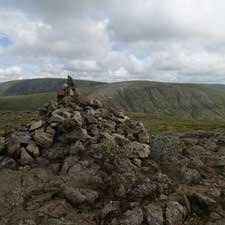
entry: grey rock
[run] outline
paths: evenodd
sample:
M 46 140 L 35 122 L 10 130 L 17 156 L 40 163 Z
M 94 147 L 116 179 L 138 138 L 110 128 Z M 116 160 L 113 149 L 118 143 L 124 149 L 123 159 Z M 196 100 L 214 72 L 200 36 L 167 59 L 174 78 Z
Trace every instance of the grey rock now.
M 118 145 L 122 146 L 128 144 L 129 143 L 129 139 L 128 139 L 123 135 L 116 133 L 112 134 L 112 135 L 117 143 L 118 143 Z
M 4 168 L 11 169 L 16 169 L 17 168 L 17 164 L 15 160 L 11 158 L 7 157 L 4 157 L 2 161 L 0 163 L 0 169 Z
M 165 214 L 166 220 L 166 224 L 171 225 L 182 225 L 183 223 L 183 221 L 187 214 L 187 210 L 181 205 L 177 202 L 173 201 L 171 201 L 167 203 L 167 205 Z
M 191 169 L 184 166 L 185 167 L 182 167 L 180 171 L 181 173 L 182 179 L 183 179 L 185 183 L 190 184 L 196 184 L 200 182 L 201 178 L 201 176 L 199 172 L 195 169 Z
M 130 143 L 126 145 L 125 144 L 125 148 L 127 152 L 127 156 L 130 158 L 148 158 L 150 154 L 151 153 L 150 148 L 148 145 L 137 142 L 132 142 Z
M 145 209 L 144 213 L 146 218 L 147 224 L 150 225 L 163 225 L 164 223 L 163 212 L 162 208 L 159 204 L 155 203 L 153 203 L 148 205 L 143 209 Z
M 43 124 L 43 121 L 41 120 L 33 122 L 32 123 L 29 130 L 31 131 L 41 128 Z
M 45 132 L 41 130 L 37 130 L 36 129 L 35 134 L 33 137 L 37 145 L 42 146 L 40 147 L 48 148 L 53 144 L 54 140 L 54 136 L 51 134 Z
M 73 205 L 76 206 L 85 203 L 85 202 L 90 204 L 95 202 L 97 199 L 99 195 L 98 192 L 95 191 L 90 189 L 84 189 L 78 188 L 64 187 L 63 192 L 63 194 L 68 201 Z
M 34 142 L 30 142 L 26 148 L 29 153 L 33 156 L 38 157 L 40 154 L 39 148 Z
M 47 157 L 47 158 L 51 160 L 64 159 L 68 153 L 69 152 L 69 148 L 62 145 L 55 145 L 51 147 L 48 150 L 43 152 L 43 155 Z
M 162 135 L 158 137 L 151 143 L 151 156 L 154 160 L 159 161 L 177 161 L 182 153 L 182 143 L 179 137 L 178 137 L 174 135 Z
M 153 197 L 158 188 L 156 183 L 142 183 L 144 184 L 140 184 L 135 187 L 131 190 L 129 194 L 134 198 L 140 199 L 142 198 L 149 197 Z
M 96 99 L 93 99 L 92 102 L 93 107 L 98 108 L 102 108 L 103 106 L 103 105 L 100 100 Z
M 30 135 L 25 133 L 23 134 L 24 133 L 20 134 L 22 133 L 19 133 L 15 134 L 11 134 L 9 138 L 9 142 L 11 146 L 11 144 L 17 144 L 15 145 L 20 144 L 28 144 L 31 140 L 31 139 Z
M 135 208 L 131 210 L 127 210 L 123 216 L 123 217 L 119 224 L 122 225 L 141 225 L 143 221 L 143 213 L 141 209 L 139 208 Z
M 27 152 L 25 148 L 22 148 L 21 151 L 21 155 L 20 160 L 19 160 L 22 165 L 24 165 L 32 163 L 34 160 L 32 156 Z
M 140 159 L 136 158 L 135 159 L 134 157 L 133 162 L 136 166 L 141 167 L 142 165 L 142 161 Z
M 89 161 L 80 161 L 76 163 L 72 164 L 68 171 L 68 174 L 70 178 L 70 183 L 77 187 L 85 187 L 91 185 L 92 187 L 96 186 L 101 185 L 104 183 L 102 178 L 101 175 L 102 175 L 99 170 L 100 169 L 98 165 L 93 162 Z
M 199 203 L 199 204 L 203 205 L 207 207 L 215 207 L 217 203 L 216 202 L 215 200 L 211 198 L 204 194 L 196 192 L 192 192 L 194 193 L 191 193 L 192 198 L 196 199 Z
M 1 154 L 5 148 L 6 144 L 5 143 L 5 138 L 4 137 L 0 137 L 0 156 Z
M 138 136 L 138 141 L 142 143 L 149 144 L 150 142 L 150 138 L 148 133 L 145 129 L 139 133 Z
M 108 202 L 108 203 L 104 205 L 104 207 L 101 212 L 101 215 L 103 218 L 107 216 L 108 214 L 112 212 L 119 211 L 120 207 L 120 202 L 118 201 L 112 201 Z
M 220 156 L 222 157 L 218 157 L 215 163 L 217 167 L 225 167 L 225 156 Z
M 63 121 L 64 119 L 65 118 L 59 115 L 53 115 L 53 116 L 49 118 L 48 123 L 59 123 Z
M 125 197 L 126 195 L 126 189 L 123 184 L 120 184 L 119 188 L 117 189 L 115 193 L 117 197 Z
M 87 124 L 97 124 L 98 121 L 97 120 L 94 116 L 87 114 L 85 117 Z
M 61 174 L 65 174 L 68 173 L 69 169 L 73 167 L 75 164 L 79 163 L 79 158 L 77 157 L 72 156 L 68 156 L 64 161 L 60 172 Z
M 72 118 L 76 120 L 80 127 L 81 125 L 82 127 L 83 121 L 83 120 L 80 112 L 78 111 L 74 111 L 73 113 L 73 117 Z
M 72 155 L 76 155 L 84 151 L 85 150 L 84 146 L 81 141 L 77 141 L 76 143 L 71 145 L 70 150 L 70 154 Z
M 60 108 L 56 109 L 56 110 L 52 112 L 52 116 L 59 116 L 63 118 L 70 118 L 71 117 L 71 113 L 69 112 L 69 108 Z
M 70 132 L 65 134 L 65 141 L 69 143 L 71 143 L 75 142 L 79 140 L 83 142 L 90 138 L 90 137 L 87 132 L 87 130 L 79 127 L 77 127 L 72 131 Z
M 46 130 L 46 133 L 50 133 L 49 134 L 54 136 L 56 132 L 55 129 L 51 128 L 53 127 L 48 126 Z

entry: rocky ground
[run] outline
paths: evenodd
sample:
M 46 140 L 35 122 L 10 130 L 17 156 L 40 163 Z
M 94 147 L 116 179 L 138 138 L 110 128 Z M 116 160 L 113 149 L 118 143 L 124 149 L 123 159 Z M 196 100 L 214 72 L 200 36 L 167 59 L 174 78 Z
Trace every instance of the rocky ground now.
M 99 100 L 90 100 L 84 96 L 80 96 L 70 78 L 64 89 L 58 92 L 58 100 L 47 105 L 40 110 L 40 118 L 28 125 L 5 135 L 0 138 L 0 225 L 120 225 L 225 225 L 225 133 L 219 130 L 208 132 L 202 131 L 184 134 L 161 135 L 153 139 L 150 138 L 142 123 L 132 120 L 121 112 L 110 109 L 105 109 Z

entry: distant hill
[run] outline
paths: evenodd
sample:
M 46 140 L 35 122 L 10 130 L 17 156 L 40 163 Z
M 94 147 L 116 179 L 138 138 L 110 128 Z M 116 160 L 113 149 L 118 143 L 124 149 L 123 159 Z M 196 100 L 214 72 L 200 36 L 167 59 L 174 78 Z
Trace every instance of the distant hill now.
M 215 86 L 196 84 L 181 84 L 165 83 L 142 81 L 130 81 L 128 82 L 123 82 L 106 85 L 104 85 L 94 92 L 91 96 L 100 98 L 105 101 L 106 104 L 113 105 L 122 108 L 126 111 L 131 112 L 144 112 L 158 115 L 177 116 L 197 118 L 205 118 L 218 119 L 225 118 L 225 89 L 218 88 Z
M 23 95 L 39 93 L 53 92 L 57 90 L 62 87 L 65 82 L 65 79 L 49 78 L 45 78 L 41 79 L 33 79 L 23 80 L 11 81 L 4 83 L 0 84 L 0 96 L 8 96 Z M 81 88 L 84 87 L 89 87 L 104 84 L 103 82 L 99 82 L 84 80 L 76 80 L 76 82 L 77 86 Z
M 165 83 L 145 81 L 133 81 L 113 83 L 106 83 L 87 81 L 76 81 L 78 86 L 83 94 L 93 98 L 95 97 L 99 98 L 107 105 L 117 107 L 129 112 L 143 112 L 161 116 L 180 116 L 188 118 L 213 119 L 225 119 L 225 85 L 187 84 Z M 0 110 L 34 110 L 43 105 L 43 103 L 55 98 L 54 91 L 62 86 L 65 80 L 61 79 L 34 79 L 36 80 L 14 81 L 4 83 L 0 85 Z

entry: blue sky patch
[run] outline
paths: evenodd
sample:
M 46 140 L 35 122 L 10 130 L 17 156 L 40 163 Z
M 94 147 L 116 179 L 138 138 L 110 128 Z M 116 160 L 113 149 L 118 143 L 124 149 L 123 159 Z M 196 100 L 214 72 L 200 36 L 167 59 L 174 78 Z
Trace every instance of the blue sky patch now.
M 120 43 L 116 43 L 112 45 L 112 51 L 123 52 L 128 51 L 128 46 L 125 44 Z
M 147 59 L 145 58 L 149 57 L 149 54 L 142 52 L 136 52 L 135 50 L 135 52 L 129 49 L 129 48 L 126 44 L 122 43 L 116 43 L 112 45 L 112 51 L 119 52 L 123 52 L 134 55 L 139 59 L 142 60 Z
M 134 54 L 138 59 L 143 60 L 144 60 L 144 59 L 149 57 L 149 54 L 145 53 L 141 52 L 143 53 L 140 52 L 138 53 L 134 53 Z
M 11 45 L 12 43 L 12 42 L 8 36 L 0 34 L 0 46 L 5 47 L 7 47 Z

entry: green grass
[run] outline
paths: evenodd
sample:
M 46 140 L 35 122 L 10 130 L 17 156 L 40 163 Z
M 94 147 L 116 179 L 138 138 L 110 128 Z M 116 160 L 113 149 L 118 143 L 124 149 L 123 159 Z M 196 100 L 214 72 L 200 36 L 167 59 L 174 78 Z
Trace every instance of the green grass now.
M 150 114 L 142 113 L 128 113 L 129 116 L 134 119 L 143 122 L 145 126 L 149 133 L 153 135 L 157 135 L 166 132 L 186 132 L 196 130 L 208 130 L 220 128 L 225 130 L 225 121 L 215 120 L 202 120 L 190 119 L 179 117 L 159 116 L 155 116 Z M 0 134 L 9 131 L 9 130 L 28 123 L 37 116 L 37 112 L 33 111 L 0 111 Z
M 40 94 L 24 95 L 14 96 L 0 97 L 0 110 L 9 110 L 22 111 L 26 110 L 27 111 L 32 110 L 36 110 L 40 107 L 41 107 L 46 103 L 56 98 L 56 94 L 54 93 L 42 93 Z
M 31 94 L 26 95 L 10 96 L 0 96 L 0 111 L 7 111 L 5 110 L 12 111 L 35 111 L 39 108 L 43 106 L 44 104 L 56 99 L 56 93 L 54 92 L 49 92 L 45 93 Z M 87 95 L 91 94 L 95 91 L 97 87 L 85 87 L 80 89 L 81 94 L 83 95 Z
M 149 133 L 155 135 L 166 132 L 186 132 L 196 130 L 210 130 L 219 128 L 224 129 L 225 129 L 225 121 L 219 120 L 204 120 L 190 119 L 179 117 L 159 116 L 155 116 L 150 114 L 142 113 L 128 113 L 128 115 L 132 118 L 143 122 L 145 126 Z
M 21 125 L 24 125 L 28 123 L 34 118 L 36 118 L 37 114 L 36 112 L 20 111 L 14 112 L 16 111 L 1 111 L 0 114 L 0 134 L 4 134 L 3 133 L 8 131 Z

